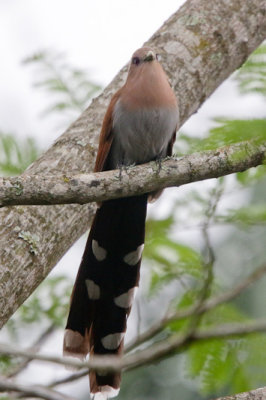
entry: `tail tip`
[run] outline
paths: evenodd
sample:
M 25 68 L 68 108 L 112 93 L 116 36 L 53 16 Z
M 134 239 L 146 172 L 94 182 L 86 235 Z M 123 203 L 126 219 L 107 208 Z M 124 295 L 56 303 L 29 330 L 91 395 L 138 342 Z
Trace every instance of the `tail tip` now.
M 116 397 L 119 393 L 120 388 L 116 389 L 108 385 L 103 385 L 105 386 L 100 386 L 98 387 L 98 391 L 95 393 L 91 393 L 92 399 L 95 400 L 106 400 L 110 398 Z

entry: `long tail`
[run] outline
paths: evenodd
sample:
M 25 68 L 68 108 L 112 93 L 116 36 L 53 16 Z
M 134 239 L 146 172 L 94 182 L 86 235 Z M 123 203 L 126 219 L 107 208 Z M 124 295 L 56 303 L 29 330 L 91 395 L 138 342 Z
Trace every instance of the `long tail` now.
M 138 286 L 141 257 L 144 245 L 146 212 L 147 206 L 147 195 L 105 201 L 97 211 L 93 222 L 72 294 L 70 308 L 64 340 L 64 353 L 74 356 L 83 357 L 88 353 L 92 354 L 118 354 L 122 352 L 127 318 L 130 312 L 136 287 Z M 100 392 L 106 397 L 112 397 L 118 393 L 121 378 L 119 374 L 100 375 L 91 371 L 90 376 L 90 388 L 92 394 Z

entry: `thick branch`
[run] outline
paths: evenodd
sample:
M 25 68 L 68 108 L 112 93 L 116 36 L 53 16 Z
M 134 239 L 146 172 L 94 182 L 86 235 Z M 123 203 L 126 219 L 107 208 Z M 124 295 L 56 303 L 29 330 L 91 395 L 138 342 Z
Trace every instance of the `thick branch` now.
M 185 122 L 227 77 L 245 61 L 248 56 L 266 37 L 266 0 L 237 0 L 231 1 L 211 0 L 188 0 L 152 37 L 147 44 L 158 49 L 163 56 L 163 63 L 179 100 L 181 124 Z M 3 208 L 0 212 L 0 267 L 0 328 L 16 309 L 32 292 L 66 251 L 87 228 L 94 210 L 92 206 L 64 205 L 64 206 Z M 109 86 L 69 128 L 45 154 L 26 171 L 26 175 L 57 175 L 86 173 L 92 170 L 101 122 L 107 105 L 111 96 L 122 84 L 125 78 L 126 66 Z
M 154 162 L 144 165 L 128 168 L 121 171 L 111 171 L 94 174 L 85 174 L 73 176 L 33 176 L 25 175 L 18 177 L 0 178 L 0 205 L 4 206 L 11 205 L 24 205 L 57 204 L 76 203 L 83 204 L 93 201 L 100 201 L 150 192 L 170 186 L 180 186 L 188 183 L 221 176 L 245 170 L 263 163 L 266 156 L 266 144 L 257 145 L 249 142 L 245 142 L 229 146 L 212 151 L 197 153 L 178 159 L 169 159 L 162 162 L 160 166 Z
M 262 387 L 264 388 L 260 388 L 246 392 L 241 393 L 230 396 L 221 397 L 221 398 L 214 400 L 266 400 L 266 387 Z

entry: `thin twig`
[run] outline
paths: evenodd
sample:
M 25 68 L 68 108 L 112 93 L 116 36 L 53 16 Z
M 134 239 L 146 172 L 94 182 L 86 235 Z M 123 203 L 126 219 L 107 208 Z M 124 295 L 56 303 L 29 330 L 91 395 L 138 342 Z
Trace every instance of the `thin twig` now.
M 90 361 L 83 361 L 60 357 L 35 354 L 31 354 L 26 351 L 4 345 L 0 345 L 0 353 L 13 356 L 19 356 L 27 358 L 32 358 L 36 360 L 54 363 L 66 366 L 71 366 L 80 369 L 88 369 L 106 372 L 110 372 L 133 369 L 142 365 L 149 364 L 162 358 L 170 355 L 174 352 L 181 351 L 191 342 L 197 342 L 210 339 L 227 338 L 237 336 L 248 335 L 253 333 L 266 332 L 266 319 L 261 319 L 250 322 L 226 324 L 207 329 L 200 329 L 193 333 L 188 339 L 186 335 L 182 334 L 178 335 L 174 335 L 147 348 L 125 356 L 121 358 L 117 356 L 94 356 Z
M 31 397 L 40 398 L 47 400 L 73 400 L 73 398 L 42 386 L 32 385 L 33 386 L 28 386 L 17 383 L 7 380 L 1 378 L 0 381 L 0 391 L 5 392 L 11 391 L 16 392 L 23 394 L 23 396 Z
M 206 300 L 199 309 L 196 304 L 186 309 L 173 312 L 169 312 L 164 318 L 164 319 L 157 322 L 150 328 L 145 332 L 140 335 L 136 340 L 130 343 L 126 347 L 126 351 L 128 352 L 139 346 L 153 337 L 162 331 L 169 323 L 187 318 L 194 314 L 195 312 L 199 313 L 203 313 L 212 309 L 219 305 L 234 299 L 236 297 L 252 284 L 261 278 L 266 272 L 266 264 L 256 270 L 249 276 L 233 288 L 221 294 Z
M 55 330 L 56 328 L 54 324 L 51 324 L 41 335 L 36 341 L 28 350 L 29 352 L 33 353 L 37 353 L 42 345 Z M 26 368 L 28 364 L 33 360 L 29 358 L 24 360 L 13 368 L 6 376 L 10 378 L 17 376 L 22 370 Z
M 59 364 L 59 365 L 72 367 L 78 370 L 80 369 L 89 368 L 97 370 L 101 370 L 116 371 L 121 369 L 121 358 L 114 356 L 94 356 L 92 360 L 86 361 L 82 361 L 78 359 L 71 357 L 63 357 L 32 353 L 27 350 L 22 350 L 6 344 L 0 344 L 0 354 L 8 355 L 14 357 L 23 357 L 27 359 L 33 359 L 37 361 Z
M 266 332 L 266 318 L 249 323 L 248 322 L 242 323 L 226 324 L 207 329 L 197 331 L 197 332 L 192 333 L 188 338 L 186 334 L 174 335 L 166 339 L 152 345 L 145 349 L 139 350 L 135 353 L 129 354 L 124 357 L 122 365 L 124 370 L 131 370 L 141 366 L 150 364 L 172 355 L 175 353 L 180 352 L 185 350 L 189 344 L 212 339 L 227 338 L 237 337 L 262 332 Z
M 212 192 L 208 202 L 207 207 L 205 214 L 205 219 L 202 226 L 202 235 L 204 240 L 205 254 L 206 252 L 203 268 L 205 275 L 203 286 L 200 292 L 200 295 L 195 305 L 195 313 L 191 315 L 195 317 L 190 321 L 190 324 L 195 324 L 193 325 L 198 326 L 202 317 L 203 313 L 199 311 L 209 295 L 210 290 L 213 280 L 213 268 L 215 261 L 215 255 L 210 239 L 209 235 L 209 231 L 210 225 L 215 215 L 219 202 L 224 191 L 223 179 L 221 179 L 218 184 L 218 187 L 215 188 L 214 192 Z M 194 328 L 193 332 L 196 330 Z
M 136 302 L 137 318 L 137 328 L 136 326 L 137 336 L 141 335 L 140 334 L 141 326 L 141 306 L 139 297 L 137 297 Z
M 72 374 L 67 377 L 60 379 L 52 381 L 46 386 L 51 387 L 57 386 L 75 381 L 80 379 L 87 375 L 88 375 L 88 369 L 84 370 Z
M 204 278 L 202 287 L 195 305 L 195 312 L 192 314 L 187 327 L 182 338 L 182 346 L 189 342 L 195 333 L 199 325 L 203 315 L 203 312 L 200 312 L 205 301 L 209 294 L 210 289 L 213 281 L 213 267 L 215 260 L 215 255 L 210 241 L 209 234 L 209 228 L 211 221 L 215 214 L 218 204 L 223 192 L 223 186 L 221 186 L 221 180 L 220 185 L 211 196 L 208 203 L 206 212 L 205 216 L 205 220 L 202 229 L 202 234 L 204 239 L 205 245 L 206 255 L 205 260 L 203 264 Z

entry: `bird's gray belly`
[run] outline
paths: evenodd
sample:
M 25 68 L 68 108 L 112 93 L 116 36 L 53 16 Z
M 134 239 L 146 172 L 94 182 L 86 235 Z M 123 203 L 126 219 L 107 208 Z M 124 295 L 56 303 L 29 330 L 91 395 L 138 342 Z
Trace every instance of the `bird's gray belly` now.
M 141 109 L 134 111 L 129 111 L 122 107 L 119 101 L 115 107 L 113 117 L 113 128 L 114 138 L 112 146 L 112 167 L 115 168 L 124 165 L 139 164 L 162 157 L 166 156 L 168 144 L 176 128 L 178 121 L 178 110 L 173 108 Z

